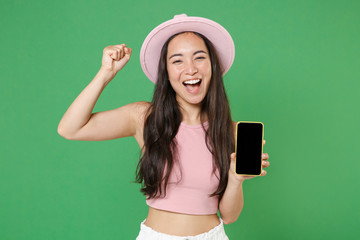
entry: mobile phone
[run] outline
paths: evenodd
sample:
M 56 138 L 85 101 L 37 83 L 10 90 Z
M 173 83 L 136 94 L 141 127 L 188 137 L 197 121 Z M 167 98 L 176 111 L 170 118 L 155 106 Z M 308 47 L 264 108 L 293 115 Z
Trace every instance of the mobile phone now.
M 252 176 L 259 176 L 262 172 L 262 160 L 263 146 L 264 124 L 260 122 L 238 121 L 236 129 L 236 138 L 235 147 L 236 157 L 235 172 L 238 174 Z

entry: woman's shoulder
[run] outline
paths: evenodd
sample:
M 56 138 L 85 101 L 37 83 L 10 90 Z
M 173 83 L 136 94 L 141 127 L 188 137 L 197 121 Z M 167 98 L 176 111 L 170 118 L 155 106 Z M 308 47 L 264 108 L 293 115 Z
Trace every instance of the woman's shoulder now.
M 128 106 L 131 110 L 131 114 L 132 114 L 134 119 L 139 120 L 143 120 L 145 119 L 148 112 L 151 106 L 151 103 L 146 101 L 138 101 L 140 102 L 135 102 L 128 104 Z
M 152 104 L 149 102 L 143 101 L 139 101 L 141 102 L 136 102 L 128 104 L 129 108 L 131 109 L 131 113 L 133 121 L 135 124 L 135 128 L 136 134 L 135 132 L 134 136 L 138 143 L 141 149 L 143 147 L 144 143 L 143 137 L 144 125 L 147 116 L 149 112 L 150 108 Z
M 147 111 L 148 109 L 151 105 L 151 103 L 146 101 L 137 101 L 139 102 L 134 102 L 129 105 L 132 105 L 135 110 L 142 111 Z

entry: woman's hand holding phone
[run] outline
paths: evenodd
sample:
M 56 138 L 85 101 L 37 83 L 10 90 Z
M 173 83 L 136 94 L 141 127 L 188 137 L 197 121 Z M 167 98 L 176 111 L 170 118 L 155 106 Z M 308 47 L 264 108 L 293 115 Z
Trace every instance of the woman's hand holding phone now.
M 236 174 L 235 170 L 236 160 L 236 154 L 235 152 L 231 154 L 231 160 L 229 174 L 229 180 L 233 180 L 233 181 L 242 183 L 245 179 L 246 180 L 256 177 L 257 176 L 248 176 Z M 263 153 L 262 156 L 262 168 L 266 168 L 270 166 L 269 160 L 268 162 L 269 157 L 268 153 Z M 266 170 L 262 170 L 262 173 L 258 176 L 264 176 L 268 173 L 267 172 Z M 266 141 L 264 139 L 263 141 L 263 145 L 265 145 Z

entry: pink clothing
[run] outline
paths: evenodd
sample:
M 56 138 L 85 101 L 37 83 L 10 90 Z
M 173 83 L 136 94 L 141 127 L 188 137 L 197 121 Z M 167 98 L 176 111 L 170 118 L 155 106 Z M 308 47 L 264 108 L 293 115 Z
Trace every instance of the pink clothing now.
M 146 200 L 147 205 L 157 209 L 187 214 L 199 215 L 216 214 L 218 210 L 218 196 L 212 197 L 208 197 L 217 189 L 219 182 L 219 173 L 217 169 L 216 176 L 213 172 L 213 162 L 212 155 L 206 146 L 205 137 L 205 133 L 201 125 L 188 125 L 181 123 L 176 137 L 178 150 L 178 156 L 179 162 L 175 161 L 172 172 L 169 178 L 169 182 L 167 186 L 166 196 L 164 197 Z M 207 121 L 203 126 L 208 127 Z

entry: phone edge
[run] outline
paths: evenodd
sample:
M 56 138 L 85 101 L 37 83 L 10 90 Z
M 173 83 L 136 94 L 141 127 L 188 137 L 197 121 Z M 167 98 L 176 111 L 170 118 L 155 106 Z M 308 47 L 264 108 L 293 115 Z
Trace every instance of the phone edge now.
M 262 138 L 261 151 L 261 155 L 262 157 L 263 152 L 263 148 L 264 132 L 264 126 L 263 122 L 251 121 L 240 121 L 236 122 L 236 130 L 235 147 L 235 152 L 237 156 L 237 141 L 238 127 L 239 123 L 260 123 L 262 126 Z M 256 175 L 242 174 L 237 173 L 236 168 L 237 164 L 236 163 L 236 157 L 235 159 L 235 174 L 243 176 L 259 176 L 261 175 L 263 170 L 262 165 L 262 163 L 261 164 L 261 169 L 260 174 Z M 262 161 L 262 159 L 261 157 L 261 163 Z

